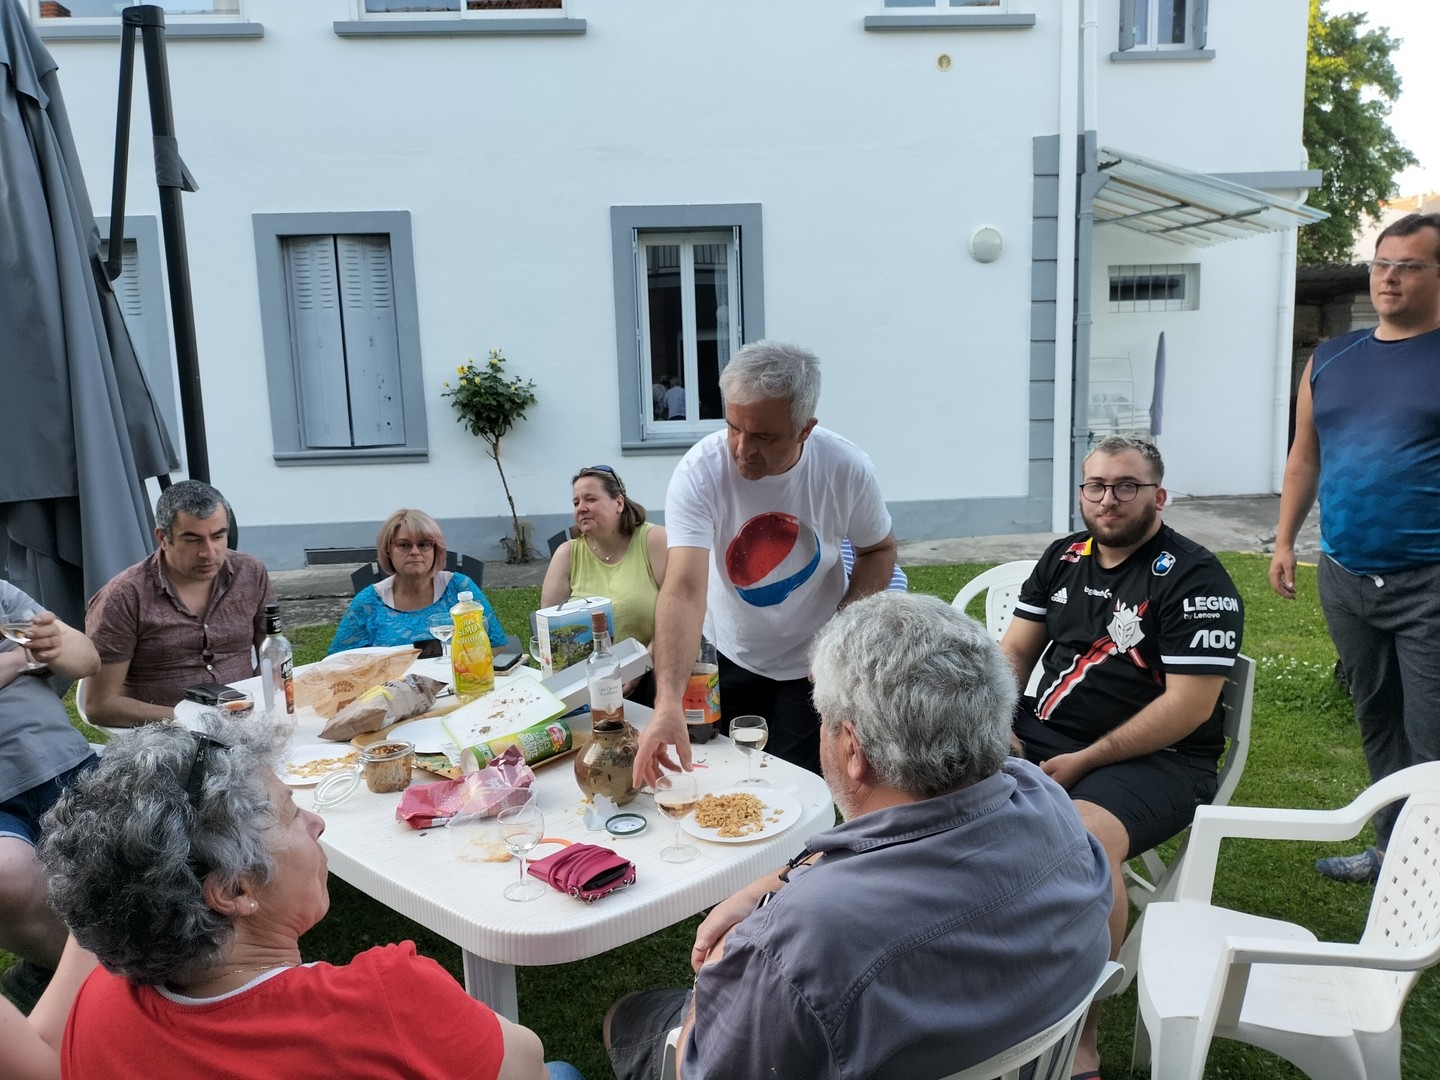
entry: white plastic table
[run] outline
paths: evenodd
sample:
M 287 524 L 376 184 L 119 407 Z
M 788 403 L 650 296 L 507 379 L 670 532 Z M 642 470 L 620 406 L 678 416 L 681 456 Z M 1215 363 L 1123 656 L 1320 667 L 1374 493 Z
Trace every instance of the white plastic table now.
M 589 905 L 549 888 L 537 901 L 506 901 L 501 890 L 519 874 L 516 862 L 478 863 L 455 858 L 444 829 L 414 830 L 394 818 L 399 794 L 376 795 L 361 785 L 349 799 L 325 812 L 326 830 L 320 839 L 332 872 L 361 891 L 461 947 L 467 992 L 509 1019 L 519 1019 L 514 967 L 580 961 L 677 923 L 720 900 L 799 853 L 808 838 L 832 826 L 835 808 L 822 777 L 767 755 L 756 773 L 800 801 L 800 820 L 779 834 L 743 843 L 721 843 L 687 837 L 701 852 L 689 863 L 666 863 L 658 854 L 674 837 L 674 823 L 658 813 L 650 796 L 641 793 L 624 809 L 641 813 L 650 824 L 640 835 L 622 838 L 586 829 L 570 757 L 539 765 L 535 789 L 545 816 L 545 836 L 608 845 L 637 864 L 637 883 Z M 699 793 L 731 787 L 745 775 L 746 759 L 726 738 L 695 746 Z M 312 710 L 298 713 L 296 742 L 313 742 L 323 722 Z M 651 711 L 628 702 L 625 716 L 642 728 Z M 439 661 L 420 661 L 414 669 L 429 674 Z M 298 804 L 308 805 L 303 788 L 295 793 Z M 547 845 L 536 853 L 543 855 L 559 849 Z

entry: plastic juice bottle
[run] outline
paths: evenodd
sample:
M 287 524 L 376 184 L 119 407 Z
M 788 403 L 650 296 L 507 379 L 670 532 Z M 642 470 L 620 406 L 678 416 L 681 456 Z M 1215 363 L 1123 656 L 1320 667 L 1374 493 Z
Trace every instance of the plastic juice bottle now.
M 486 629 L 484 608 L 474 601 L 472 592 L 464 591 L 459 594 L 458 602 L 450 611 L 455 626 L 451 649 L 453 684 L 457 698 L 466 702 L 493 689 L 495 683 L 492 650 Z
M 720 716 L 718 681 L 718 662 L 714 645 L 702 636 L 699 653 L 683 697 L 683 708 L 690 741 L 699 743 L 708 742 L 714 735 Z

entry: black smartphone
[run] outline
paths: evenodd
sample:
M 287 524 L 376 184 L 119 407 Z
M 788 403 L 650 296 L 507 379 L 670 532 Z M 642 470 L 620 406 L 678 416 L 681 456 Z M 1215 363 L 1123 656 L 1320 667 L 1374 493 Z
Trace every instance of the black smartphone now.
M 524 653 L 515 650 L 506 649 L 495 652 L 493 656 L 494 670 L 498 672 L 505 672 L 518 665 L 524 658 Z
M 433 659 L 443 656 L 443 646 L 441 642 L 433 637 L 414 641 L 413 646 L 419 650 L 418 659 Z
M 200 684 L 185 688 L 184 699 L 207 706 L 217 706 L 220 701 L 220 695 L 225 692 L 230 691 L 232 688 L 224 684 Z

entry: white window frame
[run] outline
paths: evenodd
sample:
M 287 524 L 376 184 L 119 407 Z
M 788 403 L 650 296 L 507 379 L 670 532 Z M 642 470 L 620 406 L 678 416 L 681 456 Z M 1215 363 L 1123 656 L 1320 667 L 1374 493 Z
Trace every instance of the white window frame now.
M 728 289 L 731 358 L 744 343 L 764 337 L 763 240 L 760 204 L 706 204 L 663 206 L 616 206 L 611 208 L 612 250 L 616 303 L 617 375 L 623 452 L 671 452 L 689 447 L 707 434 L 723 427 L 723 419 L 690 419 L 698 411 L 697 348 L 685 350 L 684 367 L 687 410 L 685 421 L 656 421 L 653 415 L 653 386 L 645 250 L 649 244 L 716 242 L 722 235 L 731 237 Z M 691 343 L 696 337 L 693 262 L 681 261 L 682 332 Z
M 722 418 L 707 420 L 699 418 L 699 333 L 695 302 L 695 275 L 694 250 L 697 245 L 724 243 L 730 253 L 727 259 L 727 283 L 729 347 L 728 355 L 732 357 L 740 347 L 744 315 L 740 284 L 741 237 L 739 226 L 726 230 L 673 232 L 668 230 L 641 230 L 636 239 L 636 288 L 642 371 L 640 401 L 643 439 L 650 440 L 662 434 L 686 433 L 697 439 L 722 425 Z M 686 420 L 656 420 L 653 415 L 652 369 L 648 362 L 653 355 L 649 301 L 649 289 L 645 287 L 648 270 L 647 250 L 652 247 L 679 246 L 683 368 L 682 375 L 686 399 Z
M 1198 310 L 1200 305 L 1200 265 L 1196 263 L 1177 264 L 1129 264 L 1109 266 L 1107 281 L 1107 307 L 1111 313 L 1137 313 Z M 1114 289 L 1118 278 L 1149 278 L 1160 279 L 1179 277 L 1182 283 L 1180 295 L 1146 299 L 1117 300 L 1109 298 L 1110 291 Z
M 1182 42 L 1157 43 L 1155 39 L 1162 7 L 1169 7 L 1180 0 L 1121 0 L 1120 7 L 1121 23 L 1119 49 L 1121 54 L 1182 54 L 1196 56 L 1206 52 L 1208 13 L 1208 0 L 1185 0 L 1187 8 L 1184 26 L 1184 38 Z M 1150 41 L 1140 42 L 1138 32 L 1142 25 L 1140 20 L 1132 21 L 1132 16 L 1138 7 L 1144 7 L 1143 26 Z
M 275 462 L 281 465 L 358 464 L 425 461 L 428 457 L 424 372 L 420 348 L 419 321 L 411 222 L 408 210 L 266 214 L 253 214 L 260 306 Z M 388 241 L 390 288 L 397 348 L 399 395 L 403 411 L 404 442 L 385 446 L 307 446 L 302 431 L 304 409 L 292 327 L 285 241 L 290 237 L 384 235 Z

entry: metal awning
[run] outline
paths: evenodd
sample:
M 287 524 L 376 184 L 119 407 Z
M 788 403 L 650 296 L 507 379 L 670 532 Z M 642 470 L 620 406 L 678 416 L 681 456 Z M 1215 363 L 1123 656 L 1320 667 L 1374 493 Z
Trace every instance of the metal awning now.
M 1328 214 L 1239 184 L 1147 159 L 1122 151 L 1102 147 L 1099 153 L 1099 172 L 1107 180 L 1094 197 L 1095 225 L 1119 225 L 1181 244 L 1198 247 L 1289 229 L 1324 219 Z

